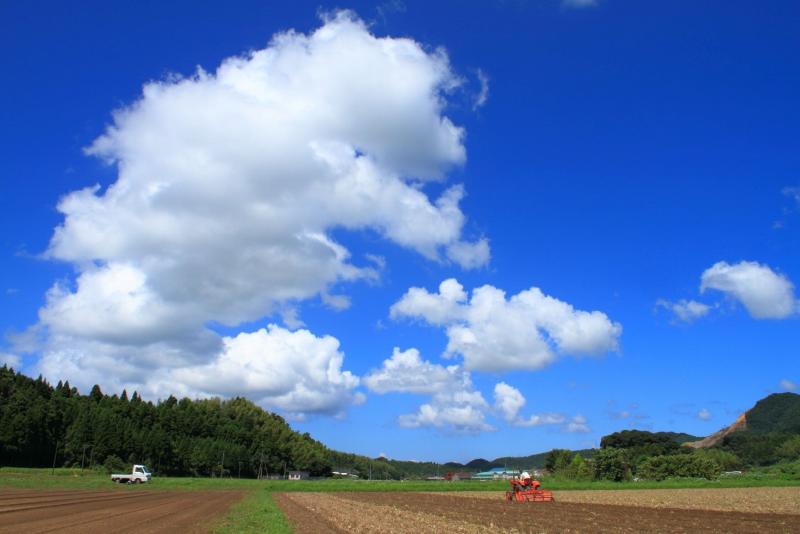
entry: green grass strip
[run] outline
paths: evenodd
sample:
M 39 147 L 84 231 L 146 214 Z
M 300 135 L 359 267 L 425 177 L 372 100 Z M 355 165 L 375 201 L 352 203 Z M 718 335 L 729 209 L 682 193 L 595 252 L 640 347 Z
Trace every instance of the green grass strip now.
M 273 499 L 271 493 L 261 490 L 251 492 L 240 501 L 232 506 L 229 511 L 213 530 L 214 534 L 291 534 L 293 530 L 282 512 Z
M 415 480 L 399 481 L 331 479 L 295 481 L 224 478 L 154 477 L 151 483 L 139 485 L 120 486 L 111 482 L 109 475 L 89 470 L 71 469 L 56 469 L 53 476 L 50 469 L 0 468 L 0 488 L 61 489 L 135 489 L 189 491 L 228 490 L 289 492 L 294 491 L 318 492 L 353 491 L 492 491 L 503 492 L 510 488 L 507 481 L 479 481 L 473 480 L 452 482 Z M 555 490 L 673 489 L 680 488 L 722 488 L 800 486 L 798 475 L 763 471 L 754 471 L 742 476 L 714 480 L 694 479 L 672 479 L 661 481 L 616 482 L 606 481 L 580 481 L 551 476 L 540 479 L 544 488 Z

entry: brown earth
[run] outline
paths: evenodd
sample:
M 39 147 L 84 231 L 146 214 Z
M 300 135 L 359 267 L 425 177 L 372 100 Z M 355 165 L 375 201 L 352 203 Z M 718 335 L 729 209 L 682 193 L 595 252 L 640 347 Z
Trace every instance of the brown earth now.
M 747 423 L 746 421 L 747 411 L 738 417 L 734 423 L 698 441 L 688 442 L 683 443 L 683 445 L 693 448 L 708 448 L 713 446 L 720 442 L 731 433 L 747 429 Z
M 170 533 L 181 532 L 207 532 L 215 519 L 223 514 L 231 505 L 242 497 L 243 493 L 226 491 L 204 492 L 112 491 L 78 490 L 66 491 L 22 490 L 0 490 L 0 533 L 16 533 L 35 534 L 49 532 L 83 533 L 88 534 L 104 532 Z
M 671 533 L 708 532 L 727 533 L 800 532 L 800 515 L 730 512 L 564 502 L 546 503 L 513 503 L 463 495 L 389 492 L 373 493 L 354 492 L 330 494 L 282 494 L 276 499 L 299 534 L 333 532 L 420 534 L 443 532 L 480 533 L 491 532 L 516 533 L 565 532 L 648 532 Z
M 762 513 L 800 514 L 800 487 L 765 487 L 759 488 L 681 489 L 658 489 L 605 491 L 601 490 L 569 490 L 555 491 L 554 496 L 558 502 L 569 502 L 651 507 Z M 483 498 L 491 500 L 502 498 L 502 493 L 495 491 L 479 492 L 456 492 L 452 494 L 460 497 Z

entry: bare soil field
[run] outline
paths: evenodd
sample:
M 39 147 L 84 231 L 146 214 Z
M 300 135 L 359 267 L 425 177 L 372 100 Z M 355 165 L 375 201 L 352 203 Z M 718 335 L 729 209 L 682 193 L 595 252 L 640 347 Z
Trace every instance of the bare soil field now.
M 800 532 L 800 515 L 794 514 L 730 512 L 572 502 L 538 503 L 507 503 L 501 500 L 503 494 L 495 493 L 496 499 L 447 494 L 378 492 L 374 493 L 356 492 L 330 494 L 314 493 L 286 493 L 276 495 L 276 501 L 295 528 L 297 534 L 326 533 L 432 534 L 437 532 L 474 533 L 613 532 L 693 533 L 698 532 L 731 533 Z
M 761 513 L 800 514 L 800 487 L 763 487 L 757 488 L 691 489 L 661 489 L 605 491 L 601 490 L 581 491 L 572 490 L 554 492 L 557 502 L 588 503 L 650 507 Z M 498 498 L 498 492 L 456 492 L 456 496 L 472 498 L 478 497 L 493 500 Z
M 156 533 L 195 532 L 207 532 L 213 521 L 244 495 L 240 492 L 223 491 L 205 492 L 111 491 L 82 490 L 48 491 L 38 490 L 0 490 L 0 533 L 18 533 L 33 534 L 49 532 L 95 533 L 118 532 Z

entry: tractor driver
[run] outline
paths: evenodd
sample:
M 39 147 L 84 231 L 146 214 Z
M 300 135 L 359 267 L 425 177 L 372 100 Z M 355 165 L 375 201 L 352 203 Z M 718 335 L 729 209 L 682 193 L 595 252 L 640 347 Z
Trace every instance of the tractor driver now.
M 531 483 L 531 477 L 529 473 L 527 472 L 522 472 L 520 476 L 520 479 L 522 483 L 522 486 L 526 487 L 530 487 Z

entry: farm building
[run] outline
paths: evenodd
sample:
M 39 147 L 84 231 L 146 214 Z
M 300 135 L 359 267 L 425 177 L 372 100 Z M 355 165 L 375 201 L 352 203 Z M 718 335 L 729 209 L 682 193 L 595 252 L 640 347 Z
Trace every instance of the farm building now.
M 449 472 L 444 475 L 445 480 L 453 481 L 464 480 L 468 480 L 473 477 L 472 473 L 468 472 Z
M 332 470 L 332 474 L 334 477 L 351 478 L 358 478 L 359 476 L 358 470 L 341 467 L 337 467 Z
M 305 471 L 288 471 L 288 480 L 305 480 L 309 479 L 309 472 Z
M 518 477 L 521 472 L 515 469 L 510 469 L 498 467 L 472 475 L 472 479 L 485 480 L 508 479 Z

